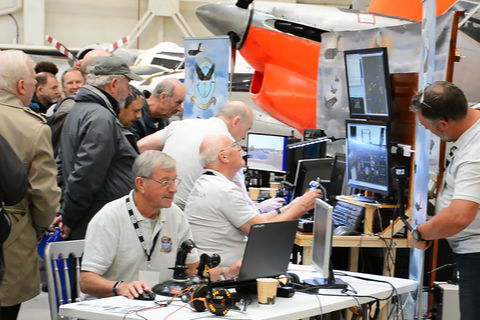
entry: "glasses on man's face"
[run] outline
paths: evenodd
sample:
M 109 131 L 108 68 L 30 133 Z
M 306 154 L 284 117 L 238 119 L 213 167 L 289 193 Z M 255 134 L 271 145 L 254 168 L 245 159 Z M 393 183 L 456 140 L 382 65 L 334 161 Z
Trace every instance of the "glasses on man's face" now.
M 241 146 L 239 144 L 240 140 L 238 140 L 232 143 L 232 144 L 221 150 L 219 151 L 222 152 L 223 152 L 230 148 L 236 148 Z
M 431 105 L 430 105 L 426 102 L 424 101 L 425 97 L 425 89 L 423 89 L 422 92 L 419 103 L 425 106 L 431 110 L 433 111 L 434 110 Z
M 154 181 L 155 182 L 159 184 L 164 188 L 168 188 L 174 182 L 177 187 L 181 182 L 181 180 L 179 178 L 171 179 L 158 180 L 153 178 L 145 177 L 143 175 L 142 179 L 143 178 Z

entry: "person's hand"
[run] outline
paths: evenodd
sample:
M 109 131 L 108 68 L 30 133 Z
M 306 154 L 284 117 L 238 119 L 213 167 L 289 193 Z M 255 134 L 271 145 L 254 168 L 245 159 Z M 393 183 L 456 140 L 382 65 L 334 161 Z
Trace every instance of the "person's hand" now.
M 323 196 L 323 192 L 319 189 L 316 189 L 309 191 L 302 196 L 298 198 L 296 205 L 303 207 L 303 211 L 307 211 L 313 209 L 313 208 L 315 204 L 315 200 L 318 198 L 322 198 Z
M 264 213 L 269 212 L 281 207 L 285 204 L 285 199 L 276 197 L 278 198 L 271 198 L 263 201 L 257 204 L 257 208 L 261 210 L 263 214 Z
M 56 228 L 62 228 L 63 223 L 62 221 L 62 217 L 61 215 L 57 215 L 53 220 L 50 226 L 49 225 L 49 230 L 54 230 Z
M 134 281 L 130 282 L 124 282 L 120 283 L 117 287 L 117 291 L 118 295 L 122 295 L 125 296 L 130 299 L 138 298 L 140 294 L 141 294 L 145 291 L 151 291 L 147 283 L 140 281 Z
M 64 239 L 68 239 L 71 233 L 71 231 L 72 229 L 65 224 L 62 223 L 61 232 L 61 237 Z
M 226 279 L 229 279 L 238 278 L 240 271 L 241 266 L 242 264 L 243 258 L 242 258 L 238 260 L 234 263 L 234 264 L 227 268 L 225 268 L 224 272 Z
M 430 241 L 418 241 L 414 239 L 412 234 L 410 231 L 408 238 L 408 243 L 410 247 L 414 247 L 418 249 L 424 250 L 428 249 L 431 245 L 432 242 Z

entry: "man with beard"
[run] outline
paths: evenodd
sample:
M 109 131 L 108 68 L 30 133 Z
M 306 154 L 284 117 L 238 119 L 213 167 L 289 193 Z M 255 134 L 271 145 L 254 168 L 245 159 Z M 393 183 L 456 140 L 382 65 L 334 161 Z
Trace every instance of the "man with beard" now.
M 55 219 L 53 224 L 62 228 L 62 237 L 71 240 L 84 238 L 87 225 L 96 212 L 107 203 L 124 195 L 128 194 L 133 185 L 133 179 L 131 175 L 131 167 L 138 153 L 129 142 L 123 132 L 118 116 L 119 111 L 125 100 L 130 93 L 129 84 L 130 80 L 141 80 L 142 78 L 131 72 L 128 66 L 118 57 L 111 56 L 98 58 L 93 65 L 87 78 L 87 85 L 81 87 L 75 97 L 75 104 L 67 117 L 61 136 L 59 155 L 57 161 L 62 162 L 59 171 L 60 179 L 63 180 L 63 201 L 59 216 Z

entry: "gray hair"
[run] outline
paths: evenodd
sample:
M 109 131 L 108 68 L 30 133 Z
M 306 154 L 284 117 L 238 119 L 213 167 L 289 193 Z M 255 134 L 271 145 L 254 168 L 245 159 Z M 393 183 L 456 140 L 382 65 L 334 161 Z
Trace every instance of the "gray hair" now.
M 152 93 L 155 97 L 159 97 L 161 93 L 165 92 L 167 96 L 169 99 L 173 96 L 176 86 L 172 79 L 168 78 L 169 79 L 165 79 L 158 84 L 157 84 Z
M 176 161 L 170 156 L 163 152 L 156 150 L 149 150 L 142 153 L 138 156 L 134 162 L 132 169 L 132 173 L 134 178 L 141 177 L 152 178 L 154 169 L 160 167 L 164 170 L 173 170 L 176 166 Z
M 201 144 L 200 150 L 199 150 L 201 165 L 204 167 L 212 165 L 218 163 L 219 161 L 218 155 L 224 147 L 219 143 L 219 139 L 225 135 L 220 135 L 210 135 L 204 138 Z
M 86 83 L 89 85 L 100 88 L 100 89 L 104 89 L 106 85 L 110 83 L 114 78 L 116 78 L 120 79 L 124 77 L 123 75 L 97 75 L 90 73 L 87 76 L 87 78 Z
M 427 86 L 421 91 L 415 94 L 411 101 L 410 110 L 414 112 L 420 112 L 425 118 L 435 124 L 438 120 L 455 121 L 460 121 L 466 116 L 468 109 L 468 103 L 463 91 L 452 83 L 444 81 L 437 81 L 432 84 Z
M 251 108 L 246 104 L 240 101 L 230 101 L 221 107 L 218 112 L 216 116 L 222 116 L 228 120 L 231 120 L 237 116 L 240 117 L 241 122 L 244 123 L 248 121 L 253 118 L 253 112 Z
M 17 82 L 30 76 L 31 71 L 28 66 L 27 61 L 31 61 L 29 57 L 23 51 L 15 50 L 7 50 L 3 51 L 0 51 L 0 89 L 9 90 L 15 90 Z

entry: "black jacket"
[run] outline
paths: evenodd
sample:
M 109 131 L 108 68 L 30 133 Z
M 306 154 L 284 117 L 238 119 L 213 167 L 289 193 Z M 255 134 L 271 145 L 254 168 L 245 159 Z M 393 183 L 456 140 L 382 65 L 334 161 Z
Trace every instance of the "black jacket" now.
M 59 155 L 64 186 L 63 201 L 61 211 L 64 223 L 72 229 L 70 239 L 84 239 L 87 225 L 93 216 L 103 205 L 128 193 L 133 188 L 133 178 L 131 172 L 133 163 L 138 153 L 129 142 L 122 131 L 121 125 L 117 116 L 119 108 L 116 100 L 107 93 L 95 87 L 87 85 L 80 88 L 75 98 L 75 104 L 66 119 L 61 136 Z
M 156 132 L 157 131 L 162 129 L 169 124 L 168 118 L 154 118 L 151 114 L 149 107 L 145 99 L 141 111 L 141 118 L 134 123 L 129 129 L 134 134 L 136 139 L 139 140 L 144 137 Z

